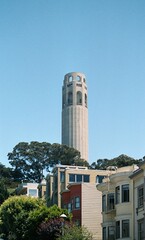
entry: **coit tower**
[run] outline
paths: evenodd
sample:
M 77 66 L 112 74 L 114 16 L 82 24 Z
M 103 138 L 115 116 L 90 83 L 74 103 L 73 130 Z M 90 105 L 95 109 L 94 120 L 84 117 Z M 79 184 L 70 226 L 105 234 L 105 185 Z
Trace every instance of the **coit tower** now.
M 86 78 L 84 74 L 82 73 L 76 72 L 72 72 L 65 75 L 64 78 L 62 90 L 62 144 L 64 144 L 70 147 L 72 147 L 80 151 L 81 157 L 83 159 L 88 161 L 88 108 L 87 91 Z

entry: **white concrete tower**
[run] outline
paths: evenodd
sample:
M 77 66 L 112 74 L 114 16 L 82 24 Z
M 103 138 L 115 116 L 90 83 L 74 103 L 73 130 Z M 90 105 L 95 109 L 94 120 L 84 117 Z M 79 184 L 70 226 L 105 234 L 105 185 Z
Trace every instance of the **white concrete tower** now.
M 87 92 L 87 88 L 85 75 L 81 73 L 77 72 L 72 72 L 65 75 L 62 90 L 62 144 L 64 144 L 70 147 L 72 147 L 80 151 L 81 154 L 81 158 L 87 160 L 88 162 L 88 113 Z

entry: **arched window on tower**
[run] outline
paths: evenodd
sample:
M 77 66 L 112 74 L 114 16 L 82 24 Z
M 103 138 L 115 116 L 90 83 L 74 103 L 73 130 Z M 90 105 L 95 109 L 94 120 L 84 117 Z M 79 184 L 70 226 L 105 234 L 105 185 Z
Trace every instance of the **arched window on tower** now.
M 72 82 L 73 78 L 72 76 L 69 76 L 69 82 Z
M 77 75 L 76 79 L 77 81 L 81 81 L 81 77 Z
M 72 105 L 73 103 L 73 96 L 71 91 L 69 92 L 68 93 L 68 105 Z
M 62 103 L 62 107 L 65 107 L 65 94 L 63 92 Z
M 87 94 L 85 94 L 85 105 L 87 108 Z
M 77 93 L 77 105 L 82 105 L 82 94 L 79 90 Z

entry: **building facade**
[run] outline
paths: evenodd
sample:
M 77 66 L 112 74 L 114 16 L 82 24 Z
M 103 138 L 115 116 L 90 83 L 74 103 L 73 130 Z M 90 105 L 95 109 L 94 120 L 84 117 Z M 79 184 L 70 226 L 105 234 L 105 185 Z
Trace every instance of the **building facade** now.
M 96 184 L 102 181 L 102 179 L 106 177 L 110 172 L 109 170 L 93 170 L 89 169 L 86 167 L 80 166 L 60 165 L 56 165 L 56 166 L 53 171 L 53 174 L 48 174 L 47 177 L 47 187 L 46 192 L 48 200 L 48 206 L 50 206 L 57 203 L 58 207 L 62 207 L 62 202 L 61 195 L 62 191 L 66 190 L 69 184 L 80 183 L 91 183 Z
M 20 183 L 16 189 L 16 194 L 19 195 L 24 195 L 38 198 L 39 195 L 38 186 L 40 184 L 36 183 L 21 183 L 21 185 Z
M 135 238 L 133 224 L 134 226 L 134 192 L 133 181 L 130 177 L 133 173 L 133 172 L 137 170 L 137 166 L 135 165 L 131 165 L 133 166 L 129 166 L 116 169 L 115 173 L 110 175 L 106 180 L 98 185 L 97 184 L 97 189 L 102 192 L 102 230 L 103 240 L 118 240 L 122 239 L 127 240 L 134 240 L 139 238 Z
M 106 177 L 110 174 L 110 170 L 92 170 L 82 166 L 57 165 L 54 169 L 53 174 L 49 174 L 47 177 L 47 189 L 46 191 L 48 200 L 46 205 L 50 206 L 56 203 L 59 207 L 68 209 L 68 211 L 71 211 L 73 215 L 73 221 L 76 222 L 82 226 L 86 226 L 93 234 L 93 240 L 102 240 L 102 234 L 101 225 L 102 219 L 101 210 L 100 205 L 101 207 L 101 192 L 96 189 L 96 184 L 99 184 Z
M 66 74 L 64 78 L 62 90 L 62 144 L 64 144 L 68 146 L 78 150 L 81 154 L 81 158 L 85 160 L 88 160 L 88 96 L 87 91 L 86 78 L 84 74 L 77 72 L 72 72 L 67 74 Z
M 131 180 L 132 178 L 133 184 L 133 220 L 134 218 L 133 225 L 133 230 L 134 240 L 145 240 L 145 193 L 145 162 L 142 162 L 140 165 L 138 170 L 133 173 L 130 177 Z
M 68 210 L 71 214 L 72 212 L 72 221 L 77 225 L 86 227 L 92 234 L 93 238 L 93 240 L 102 240 L 102 236 L 101 223 L 102 219 L 100 205 L 101 207 L 101 192 L 97 191 L 95 183 L 73 183 L 69 185 L 68 184 L 68 189 L 63 191 L 62 194 L 62 198 L 63 208 L 69 209 Z

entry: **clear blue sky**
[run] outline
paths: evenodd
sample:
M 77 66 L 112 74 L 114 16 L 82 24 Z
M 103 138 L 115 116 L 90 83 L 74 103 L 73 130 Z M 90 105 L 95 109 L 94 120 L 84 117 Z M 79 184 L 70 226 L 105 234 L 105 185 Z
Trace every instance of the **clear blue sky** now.
M 88 88 L 89 114 L 89 162 L 91 163 L 100 158 L 106 158 L 110 159 L 118 156 L 123 153 L 135 158 L 142 158 L 145 154 L 145 0 L 44 0 L 26 0 L 22 1 L 18 0 L 0 0 L 0 7 L 0 118 L 0 162 L 8 166 L 7 153 L 12 151 L 13 147 L 18 143 L 22 141 L 46 141 L 52 143 L 61 143 L 61 94 L 63 79 L 66 73 L 74 71 L 83 72 L 86 76 Z

